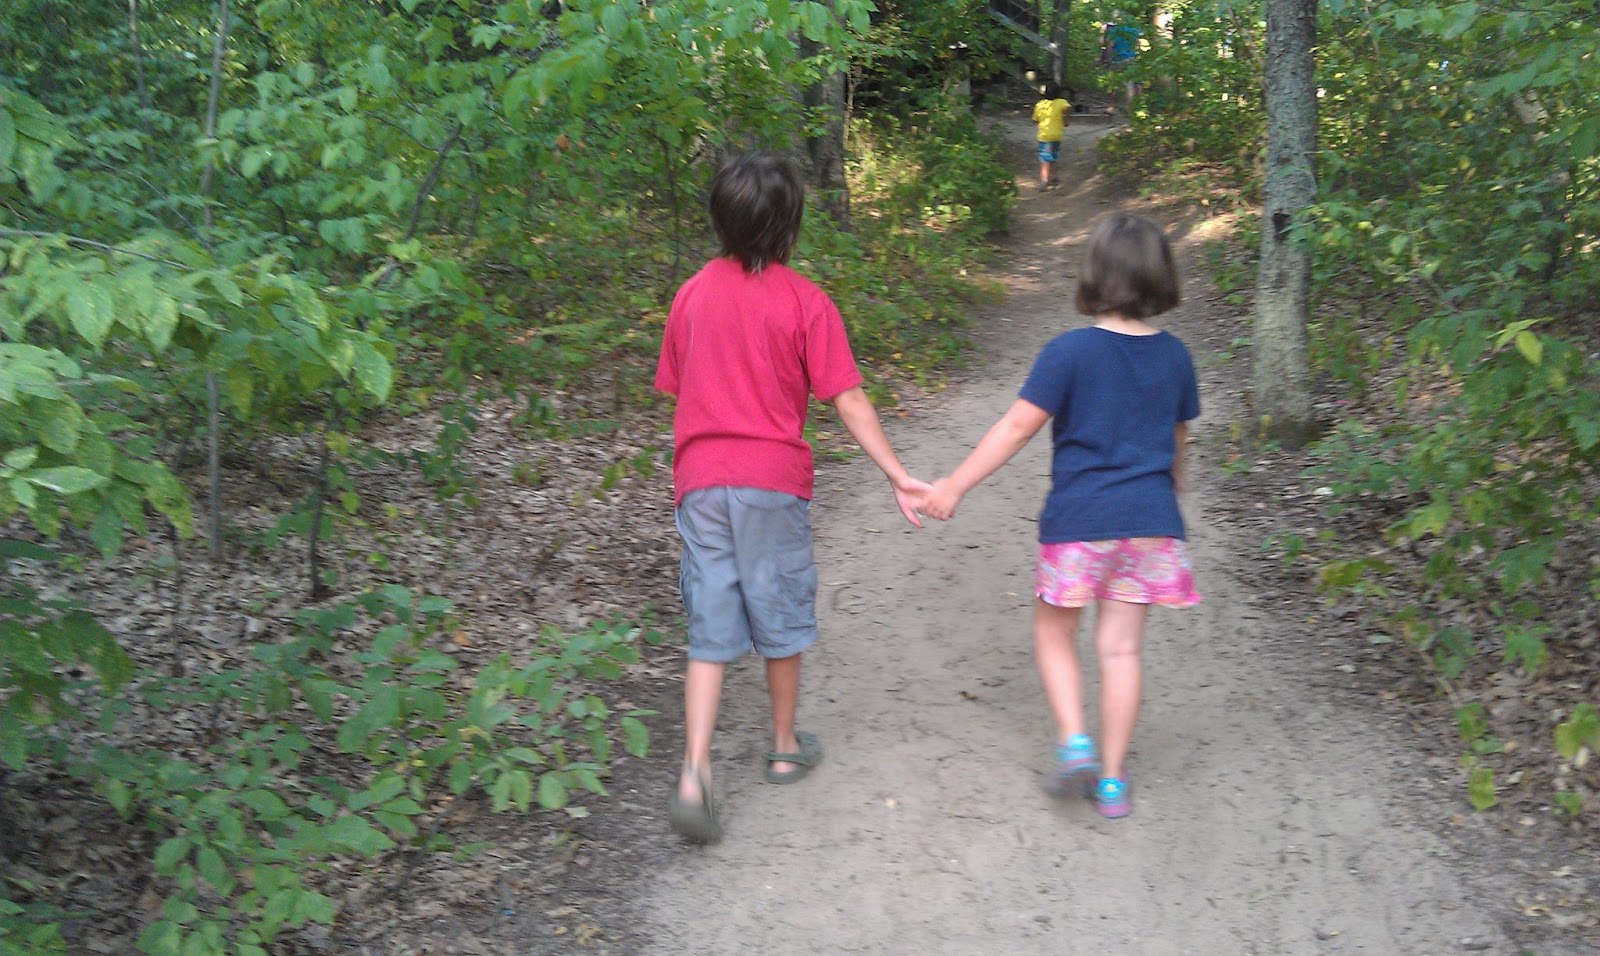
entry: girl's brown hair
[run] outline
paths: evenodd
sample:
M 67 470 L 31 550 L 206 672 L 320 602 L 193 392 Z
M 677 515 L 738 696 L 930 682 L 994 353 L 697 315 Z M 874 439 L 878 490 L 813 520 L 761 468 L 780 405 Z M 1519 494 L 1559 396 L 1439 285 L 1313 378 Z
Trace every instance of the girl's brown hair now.
M 771 262 L 786 263 L 797 241 L 804 208 L 804 187 L 798 172 L 788 160 L 774 153 L 756 152 L 733 156 L 723 163 L 713 179 L 708 206 L 712 223 L 721 243 L 721 255 L 735 257 L 747 272 L 756 273 Z
M 1143 319 L 1168 311 L 1181 301 L 1179 281 L 1170 244 L 1160 228 L 1152 220 L 1133 214 L 1117 213 L 1101 221 L 1091 233 L 1076 292 L 1076 307 L 1083 314 L 1097 316 L 1114 313 L 1128 318 Z

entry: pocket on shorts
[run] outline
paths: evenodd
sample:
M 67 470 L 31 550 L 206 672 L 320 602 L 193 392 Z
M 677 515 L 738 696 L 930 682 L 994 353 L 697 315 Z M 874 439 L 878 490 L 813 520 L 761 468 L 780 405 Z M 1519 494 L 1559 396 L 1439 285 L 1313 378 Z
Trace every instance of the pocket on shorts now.
M 814 563 L 809 521 L 810 502 L 783 493 L 742 488 L 734 495 L 744 510 L 737 534 L 746 604 L 754 631 L 775 636 L 777 632 L 815 627 L 815 596 L 819 577 Z
M 802 551 L 789 552 L 783 556 L 780 569 L 780 591 L 784 596 L 782 618 L 784 625 L 791 628 L 806 628 L 816 626 L 815 601 L 819 580 L 818 571 L 809 545 Z

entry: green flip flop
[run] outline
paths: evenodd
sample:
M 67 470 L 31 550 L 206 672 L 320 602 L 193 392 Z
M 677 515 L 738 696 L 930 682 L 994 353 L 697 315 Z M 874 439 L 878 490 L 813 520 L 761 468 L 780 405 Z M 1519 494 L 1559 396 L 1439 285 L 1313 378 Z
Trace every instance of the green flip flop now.
M 823 755 L 823 750 L 819 741 L 814 735 L 804 732 L 796 732 L 795 736 L 801 750 L 797 753 L 768 752 L 765 757 L 768 765 L 765 770 L 765 778 L 770 784 L 793 784 L 804 778 L 810 770 L 821 762 Z M 771 765 L 779 762 L 795 764 L 796 768 L 786 771 L 777 771 Z
M 695 773 L 700 786 L 702 798 L 699 802 L 682 801 L 676 783 L 668 800 L 669 822 L 673 830 L 689 839 L 708 844 L 721 842 L 723 832 L 713 799 L 709 783 L 703 774 Z

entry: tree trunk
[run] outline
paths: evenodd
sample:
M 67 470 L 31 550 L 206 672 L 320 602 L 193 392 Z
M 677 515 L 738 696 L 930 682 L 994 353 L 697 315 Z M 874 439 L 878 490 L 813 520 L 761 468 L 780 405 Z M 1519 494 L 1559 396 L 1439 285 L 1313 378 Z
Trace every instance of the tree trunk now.
M 1060 0 L 1054 6 L 1051 18 L 1051 26 L 1049 31 L 1052 79 L 1060 87 L 1064 82 L 1064 64 L 1068 49 L 1071 11 L 1072 4 L 1071 0 Z
M 1255 317 L 1253 383 L 1254 411 L 1264 436 L 1296 449 L 1315 437 L 1307 343 L 1309 311 L 1310 249 L 1302 234 L 1304 210 L 1316 200 L 1315 158 L 1317 115 L 1313 52 L 1317 0 L 1265 0 L 1267 33 L 1266 84 L 1268 156 L 1264 188 L 1265 202 Z
M 807 139 L 804 158 L 809 185 L 817 206 L 846 229 L 850 223 L 849 195 L 845 172 L 846 107 L 846 74 L 844 70 L 831 70 L 815 84 L 802 92 L 801 101 L 808 112 L 820 112 L 823 120 L 821 132 Z M 825 53 L 815 42 L 802 38 L 799 51 L 804 58 L 816 57 Z M 826 0 L 829 7 L 837 14 L 837 8 L 833 0 Z
M 223 556 L 222 528 L 223 524 L 220 470 L 221 411 L 218 378 L 213 370 L 206 373 L 208 424 L 209 555 L 213 563 L 219 563 Z M 225 52 L 230 25 L 229 0 L 217 0 L 217 26 L 214 42 L 212 66 L 204 125 L 204 136 L 208 139 L 215 138 Z M 209 250 L 212 240 L 210 233 L 214 225 L 214 209 L 211 201 L 215 171 L 215 158 L 208 158 L 204 167 L 200 189 L 205 233 L 201 239 Z
M 150 116 L 152 105 L 146 78 L 145 55 L 140 32 L 138 0 L 127 0 L 130 37 L 135 67 L 136 89 L 141 112 L 140 123 L 142 129 L 147 135 L 151 133 Z

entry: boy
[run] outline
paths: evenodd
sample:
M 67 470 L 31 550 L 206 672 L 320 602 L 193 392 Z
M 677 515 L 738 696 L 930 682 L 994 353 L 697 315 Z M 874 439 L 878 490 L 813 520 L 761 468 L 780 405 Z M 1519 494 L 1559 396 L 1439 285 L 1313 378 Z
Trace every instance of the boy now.
M 776 154 L 756 153 L 733 157 L 717 171 L 708 209 L 721 245 L 720 255 L 682 286 L 669 313 L 654 387 L 676 397 L 674 475 L 677 528 L 684 543 L 680 583 L 688 620 L 689 646 L 685 694 L 686 747 L 682 772 L 669 802 L 669 819 L 676 832 L 708 844 L 722 837 L 711 789 L 710 753 L 725 665 L 753 649 L 765 658 L 774 734 L 764 777 L 777 785 L 798 782 L 823 756 L 816 737 L 794 729 L 802 653 L 817 637 L 814 603 L 818 575 L 812 557 L 809 514 L 814 479 L 811 449 L 802 436 L 809 394 L 833 405 L 852 436 L 890 481 L 901 513 L 919 527 L 911 501 L 930 487 L 910 476 L 896 458 L 861 383 L 840 314 L 828 295 L 785 265 L 798 238 L 804 203 L 803 187 L 795 168 Z
M 1059 152 L 1066 125 L 1070 122 L 1070 104 L 1061 94 L 1060 88 L 1053 82 L 1046 82 L 1041 88 L 1041 98 L 1034 107 L 1032 115 L 1038 127 L 1037 132 L 1041 190 L 1055 189 L 1058 184 L 1054 172 L 1055 166 L 1059 159 Z

